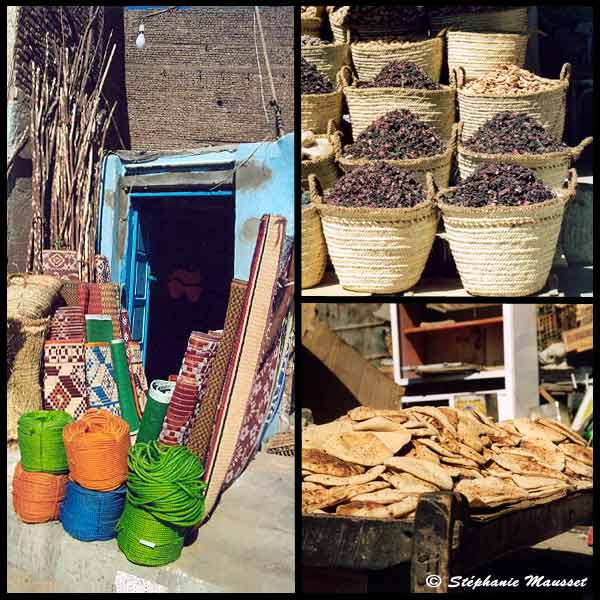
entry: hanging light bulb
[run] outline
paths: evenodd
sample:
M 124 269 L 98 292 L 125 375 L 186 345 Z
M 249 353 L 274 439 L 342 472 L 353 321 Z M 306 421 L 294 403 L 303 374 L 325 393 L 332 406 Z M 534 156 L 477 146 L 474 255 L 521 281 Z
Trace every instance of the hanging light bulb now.
M 139 27 L 139 31 L 138 35 L 136 39 L 136 47 L 139 49 L 143 49 L 145 48 L 144 23 L 140 23 Z

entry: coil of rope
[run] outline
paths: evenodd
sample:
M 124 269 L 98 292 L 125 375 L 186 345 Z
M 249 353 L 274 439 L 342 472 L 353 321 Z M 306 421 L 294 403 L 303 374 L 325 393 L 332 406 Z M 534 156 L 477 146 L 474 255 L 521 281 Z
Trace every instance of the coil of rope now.
M 64 474 L 54 474 L 39 472 L 29 472 L 24 470 L 20 462 L 16 465 L 13 478 L 12 493 L 14 510 L 25 523 L 41 523 L 57 519 L 59 514 L 59 506 L 65 495 L 68 476 Z
M 204 515 L 204 496 L 206 485 L 202 478 L 204 471 L 201 462 L 191 451 L 182 446 L 166 446 L 153 440 L 146 443 L 138 443 L 128 451 L 129 475 L 126 507 L 117 526 L 117 539 L 119 546 L 129 560 L 134 563 L 155 566 L 172 562 L 180 555 L 186 528 L 199 523 Z
M 102 492 L 86 489 L 73 481 L 69 481 L 64 499 L 60 507 L 59 517 L 64 529 L 74 538 L 84 541 L 107 540 L 114 538 L 116 534 L 115 530 L 116 524 L 123 511 L 126 495 L 126 486 L 122 485 L 114 491 Z
M 69 469 L 63 441 L 63 428 L 73 422 L 73 417 L 64 411 L 54 410 L 41 410 L 26 413 L 21 416 L 18 422 L 18 440 L 21 457 L 22 468 L 27 472 L 66 473 Z
M 103 491 L 111 491 L 119 487 L 126 481 L 128 473 L 127 464 L 127 454 L 130 442 L 129 427 L 125 420 L 104 409 L 89 409 L 79 420 L 65 427 L 63 433 L 64 443 L 70 471 L 70 479 L 90 490 Z

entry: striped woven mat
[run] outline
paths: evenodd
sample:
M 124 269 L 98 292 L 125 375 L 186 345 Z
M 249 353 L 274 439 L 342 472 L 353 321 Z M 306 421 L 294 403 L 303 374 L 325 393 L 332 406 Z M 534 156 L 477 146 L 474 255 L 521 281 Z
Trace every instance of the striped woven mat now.
M 110 343 L 86 343 L 85 347 L 86 365 L 86 378 L 88 387 L 89 399 L 88 401 L 91 408 L 103 408 L 108 410 L 117 416 L 121 416 L 118 393 L 112 361 Z
M 85 326 L 85 320 L 83 310 L 78 306 L 64 306 L 56 309 L 51 319 L 47 338 L 51 340 L 74 341 L 84 342 L 86 337 Z

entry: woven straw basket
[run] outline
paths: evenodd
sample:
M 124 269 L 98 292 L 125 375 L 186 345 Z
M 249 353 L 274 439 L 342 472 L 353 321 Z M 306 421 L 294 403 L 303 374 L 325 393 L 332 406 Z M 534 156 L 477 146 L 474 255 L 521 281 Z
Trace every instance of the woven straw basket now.
M 465 180 L 478 168 L 493 163 L 503 163 L 514 164 L 531 169 L 535 172 L 537 177 L 547 185 L 557 191 L 562 189 L 572 162 L 578 159 L 585 148 L 594 141 L 592 137 L 585 138 L 578 146 L 560 151 L 541 154 L 492 154 L 478 153 L 463 147 L 461 133 L 462 123 L 459 124 L 458 163 L 461 180 Z
M 322 279 L 325 271 L 327 259 L 327 249 L 322 229 L 320 217 L 317 208 L 313 205 L 302 207 L 301 221 L 302 225 L 301 240 L 302 245 L 301 256 L 301 288 L 309 288 L 318 285 Z
M 360 81 L 367 81 L 374 78 L 388 64 L 393 61 L 410 61 L 415 63 L 429 75 L 434 82 L 439 82 L 443 56 L 443 31 L 436 37 L 419 41 L 375 41 L 355 43 L 351 44 L 350 49 L 353 64 Z
M 457 32 L 449 31 L 447 35 L 447 45 L 448 67 L 450 73 L 459 67 L 464 67 L 466 82 L 481 77 L 503 64 L 513 64 L 523 68 L 525 61 L 529 34 Z
M 322 23 L 322 19 L 318 17 L 307 17 L 301 16 L 301 35 L 309 35 L 315 37 L 320 37 Z
M 443 189 L 448 187 L 450 178 L 452 158 L 456 147 L 456 140 L 457 126 L 454 124 L 452 134 L 446 151 L 442 154 L 415 159 L 399 160 L 385 160 L 381 161 L 362 159 L 351 159 L 345 158 L 339 153 L 336 158 L 341 169 L 346 173 L 364 165 L 377 162 L 386 162 L 411 173 L 416 181 L 425 186 L 427 185 L 427 173 L 431 173 L 435 183 L 438 187 Z
M 341 153 L 342 141 L 342 133 L 336 130 L 333 120 L 330 120 L 326 135 L 317 137 L 327 138 L 332 147 L 332 151 L 328 155 L 312 160 L 302 160 L 301 165 L 301 185 L 303 190 L 308 191 L 308 175 L 315 174 L 318 178 L 324 190 L 329 189 L 337 181 L 339 174 L 336 162 L 336 157 Z
M 322 94 L 301 94 L 301 127 L 303 131 L 309 130 L 315 133 L 326 133 L 329 125 L 329 121 L 333 119 L 336 128 L 339 128 L 342 116 L 342 104 L 343 96 L 340 71 L 336 78 L 337 84 L 337 88 L 334 92 Z
M 512 9 L 479 13 L 467 13 L 460 15 L 452 15 L 437 17 L 429 17 L 431 31 L 435 33 L 445 28 L 453 27 L 454 29 L 462 31 L 483 32 L 493 32 L 524 33 L 528 31 L 528 11 L 527 7 L 520 7 Z
M 34 320 L 48 315 L 52 305 L 62 286 L 62 281 L 56 277 L 46 275 L 12 274 L 7 277 L 7 316 L 15 318 L 26 317 Z
M 430 180 L 427 200 L 414 208 L 377 209 L 336 207 L 324 204 L 317 179 L 313 175 L 309 179 L 311 198 L 318 208 L 330 257 L 342 287 L 352 291 L 371 293 L 392 293 L 404 291 L 414 286 L 420 279 L 436 235 L 438 212 L 433 201 L 433 185 Z
M 405 109 L 410 110 L 422 121 L 435 129 L 442 139 L 447 140 L 451 138 L 455 117 L 456 87 L 443 85 L 441 90 L 430 90 L 403 88 L 362 88 L 357 86 L 357 82 L 349 69 L 345 66 L 341 72 L 341 81 L 343 85 L 343 90 L 348 106 L 354 139 L 363 131 L 378 117 L 382 116 L 391 111 Z
M 467 139 L 480 127 L 497 113 L 507 111 L 527 114 L 536 120 L 553 136 L 557 139 L 562 140 L 564 129 L 566 109 L 566 97 L 570 79 L 571 65 L 567 62 L 562 68 L 559 80 L 554 80 L 539 78 L 544 81 L 553 83 L 553 87 L 546 90 L 534 93 L 508 96 L 504 95 L 497 96 L 477 94 L 464 89 L 465 79 L 464 69 L 460 67 L 453 75 L 457 82 L 459 113 L 460 119 L 464 124 L 464 135 Z
M 466 291 L 473 295 L 496 296 L 523 296 L 536 293 L 544 287 L 552 265 L 566 204 L 575 193 L 576 173 L 571 169 L 568 189 L 559 193 L 557 198 L 543 203 L 528 206 L 467 208 L 446 204 L 443 199 L 453 188 L 441 192 L 436 196 L 437 203 L 442 212 L 447 239 L 463 285 Z
M 330 80 L 335 81 L 338 73 L 342 67 L 348 63 L 349 57 L 348 45 L 343 43 L 326 43 L 318 46 L 303 46 L 301 51 L 302 57 L 315 66 L 319 71 L 327 76 Z

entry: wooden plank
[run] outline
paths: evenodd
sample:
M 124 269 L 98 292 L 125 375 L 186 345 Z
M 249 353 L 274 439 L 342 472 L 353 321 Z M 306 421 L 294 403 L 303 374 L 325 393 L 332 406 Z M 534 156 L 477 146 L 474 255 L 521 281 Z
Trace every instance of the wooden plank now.
M 332 567 L 362 570 L 364 569 L 377 570 L 410 561 L 412 550 L 412 541 L 414 526 L 414 520 L 397 520 L 343 517 L 332 515 L 315 514 L 302 516 L 302 561 L 304 566 L 319 567 Z
M 593 347 L 593 323 L 574 329 L 563 331 L 562 335 L 565 348 L 567 353 L 575 351 L 579 352 L 594 348 Z
M 435 327 L 431 324 L 429 324 L 425 327 L 412 327 L 404 329 L 404 333 L 408 335 L 415 334 L 428 333 L 442 331 L 447 331 L 469 327 L 481 327 L 502 324 L 504 318 L 500 316 L 499 317 L 495 317 L 450 323 L 443 324 L 439 326 Z

